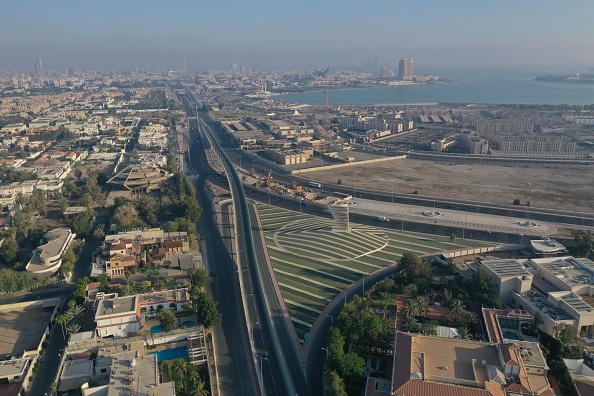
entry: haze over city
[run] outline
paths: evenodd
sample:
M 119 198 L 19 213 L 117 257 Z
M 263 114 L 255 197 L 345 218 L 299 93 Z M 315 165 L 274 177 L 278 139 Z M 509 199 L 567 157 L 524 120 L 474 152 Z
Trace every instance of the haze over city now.
M 380 64 L 396 64 L 401 57 L 410 57 L 429 72 L 438 66 L 485 66 L 590 67 L 594 64 L 591 40 L 594 34 L 591 18 L 594 13 L 594 3 L 589 1 L 563 2 L 533 0 L 518 2 L 510 1 L 488 2 L 465 1 L 447 2 L 433 0 L 420 2 L 376 1 L 370 3 L 357 1 L 323 2 L 315 1 L 281 2 L 268 0 L 255 2 L 234 1 L 214 2 L 134 2 L 106 1 L 100 2 L 38 1 L 4 2 L 0 8 L 0 70 L 30 70 L 36 58 L 43 58 L 46 70 L 74 67 L 80 69 L 123 69 L 154 66 L 177 69 L 182 67 L 185 54 L 188 69 L 225 68 L 234 61 L 252 68 L 303 68 L 327 65 L 351 65 L 378 58 Z
M 594 63 L 593 0 L 455 1 L 269 1 L 0 0 L 0 396 L 411 396 L 594 396 Z

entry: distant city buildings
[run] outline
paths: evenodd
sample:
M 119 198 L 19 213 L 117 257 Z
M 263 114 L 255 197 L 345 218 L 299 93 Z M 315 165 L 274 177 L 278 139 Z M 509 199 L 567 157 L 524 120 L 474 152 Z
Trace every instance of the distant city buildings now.
M 35 61 L 34 66 L 34 72 L 36 76 L 42 76 L 44 75 L 43 68 L 42 60 L 39 58 Z
M 414 60 L 410 59 L 401 59 L 399 63 L 399 79 L 402 80 L 412 80 L 414 76 Z
M 384 78 L 394 78 L 395 76 L 394 70 L 390 67 L 382 67 L 381 73 L 381 77 Z

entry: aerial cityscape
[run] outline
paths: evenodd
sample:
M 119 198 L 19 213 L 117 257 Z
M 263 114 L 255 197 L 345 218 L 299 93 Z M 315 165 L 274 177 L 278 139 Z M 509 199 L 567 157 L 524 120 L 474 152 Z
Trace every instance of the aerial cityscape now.
M 592 48 L 594 4 L 579 0 L 570 7 L 553 1 L 497 2 L 372 2 L 176 2 L 46 2 L 37 0 L 2 4 L 0 30 L 0 396 L 390 396 L 594 396 L 594 52 Z

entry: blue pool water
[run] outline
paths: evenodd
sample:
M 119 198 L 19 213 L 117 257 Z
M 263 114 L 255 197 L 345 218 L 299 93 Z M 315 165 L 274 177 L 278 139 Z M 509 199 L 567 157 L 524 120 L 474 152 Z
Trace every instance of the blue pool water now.
M 156 326 L 151 326 L 150 331 L 152 333 L 159 333 L 164 331 L 160 325 L 154 325 Z
M 181 323 L 180 327 L 192 327 L 196 326 L 196 322 L 194 321 L 183 321 L 185 322 Z
M 184 346 L 185 347 L 180 347 L 153 352 L 149 352 L 149 355 L 157 355 L 157 362 L 168 360 L 174 360 L 180 358 L 186 358 L 189 356 L 188 352 L 188 348 Z
M 513 333 L 509 332 L 505 332 L 504 331 L 503 336 L 506 339 L 515 340 L 519 340 L 518 336 L 517 336 Z

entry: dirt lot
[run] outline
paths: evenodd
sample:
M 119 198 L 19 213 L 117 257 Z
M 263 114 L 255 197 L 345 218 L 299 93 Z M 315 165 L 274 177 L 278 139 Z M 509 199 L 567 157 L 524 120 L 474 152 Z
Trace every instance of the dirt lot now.
M 434 163 L 429 161 L 407 159 L 383 162 L 372 164 L 340 168 L 329 171 L 312 172 L 307 174 L 308 178 L 335 183 L 340 179 L 343 185 L 351 186 L 355 184 L 356 188 L 367 188 L 399 193 L 411 193 L 417 189 L 420 195 L 462 199 L 483 202 L 510 204 L 518 197 L 523 205 L 529 200 L 531 206 L 594 213 L 594 173 L 591 169 L 527 167 L 511 167 L 491 165 Z

